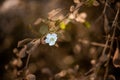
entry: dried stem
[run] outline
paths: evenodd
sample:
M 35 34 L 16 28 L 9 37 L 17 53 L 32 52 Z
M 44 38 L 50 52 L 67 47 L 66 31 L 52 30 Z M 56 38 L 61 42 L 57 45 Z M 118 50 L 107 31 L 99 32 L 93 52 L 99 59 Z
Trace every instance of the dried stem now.
M 26 62 L 25 69 L 29 68 L 28 67 L 29 62 L 31 54 L 28 54 L 27 61 Z
M 107 36 L 107 42 L 106 40 L 105 46 L 102 52 L 102 56 L 105 55 L 105 52 L 108 46 L 109 39 L 110 35 Z M 110 48 L 110 47 L 109 46 L 109 48 Z
M 104 8 L 102 13 L 105 14 L 105 13 L 107 6 L 107 0 L 105 2 Z
M 109 65 L 108 67 L 110 59 L 110 58 L 112 51 L 113 50 L 111 50 L 113 45 L 115 34 L 116 28 L 115 23 L 117 22 L 119 11 L 119 9 L 118 9 L 115 17 L 113 22 L 112 27 L 114 27 L 113 34 L 111 40 L 110 48 L 108 56 L 108 59 L 106 63 L 106 70 L 104 76 L 104 80 L 106 80 L 108 75 Z
M 86 40 L 83 40 L 79 39 L 78 41 L 84 44 L 90 44 L 94 46 L 97 46 L 106 48 L 110 48 L 108 45 L 100 43 L 94 42 L 90 42 Z M 107 43 L 108 43 L 108 42 L 107 41 Z

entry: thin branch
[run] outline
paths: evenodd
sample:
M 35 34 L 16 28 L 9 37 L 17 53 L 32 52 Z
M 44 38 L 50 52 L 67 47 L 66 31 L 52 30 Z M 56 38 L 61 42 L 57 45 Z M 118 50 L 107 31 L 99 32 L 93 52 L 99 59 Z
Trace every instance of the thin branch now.
M 111 48 L 109 46 L 105 46 L 107 45 L 105 44 L 94 42 L 90 42 L 86 40 L 79 39 L 78 41 L 84 44 L 88 44 L 101 47 Z
M 107 37 L 107 42 L 106 40 L 105 46 L 102 52 L 102 56 L 105 55 L 105 52 L 107 48 L 110 36 L 109 34 Z M 110 47 L 109 46 L 109 48 L 110 48 Z
M 116 24 L 115 24 L 118 18 L 119 14 L 119 8 L 118 8 L 115 18 L 112 25 L 113 28 Z
M 87 72 L 85 73 L 85 77 L 86 76 L 90 74 L 94 71 L 94 68 L 92 68 Z
M 111 48 L 109 51 L 108 57 L 108 61 L 106 63 L 106 67 L 107 65 L 106 70 L 104 76 L 104 80 L 106 80 L 108 75 L 109 65 L 108 67 L 110 60 L 111 53 L 112 51 L 111 50 L 113 45 L 115 34 L 116 29 L 117 27 L 115 25 L 116 21 L 117 22 L 119 11 L 119 9 L 118 9 L 115 17 L 113 22 L 112 27 L 114 27 L 113 34 L 111 40 L 110 48 Z
M 105 13 L 107 6 L 107 0 L 105 2 L 104 8 L 102 14 L 106 14 Z
M 31 54 L 28 54 L 27 61 L 26 62 L 25 69 L 29 68 L 28 67 L 29 62 Z

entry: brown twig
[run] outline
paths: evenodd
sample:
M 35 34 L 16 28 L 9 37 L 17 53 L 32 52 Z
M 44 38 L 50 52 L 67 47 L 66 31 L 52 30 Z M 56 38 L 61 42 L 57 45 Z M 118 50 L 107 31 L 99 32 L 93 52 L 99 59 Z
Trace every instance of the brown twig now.
M 106 40 L 105 46 L 102 52 L 102 55 L 105 55 L 105 52 L 107 48 L 110 36 L 109 34 L 107 37 L 107 42 Z M 110 46 L 109 47 L 110 49 Z
M 106 14 L 105 13 L 107 6 L 107 0 L 105 2 L 104 8 L 102 14 Z
M 28 54 L 27 61 L 26 62 L 25 69 L 29 68 L 28 67 L 29 62 L 31 54 Z
M 109 65 L 108 67 L 110 59 L 110 57 L 112 52 L 111 48 L 112 49 L 113 44 L 115 35 L 116 27 L 115 23 L 117 22 L 119 11 L 119 9 L 118 9 L 115 17 L 113 22 L 112 27 L 114 27 L 113 34 L 112 35 L 110 47 L 111 49 L 109 51 L 108 55 L 108 59 L 106 63 L 106 68 L 104 76 L 104 80 L 106 80 L 108 75 Z
M 107 45 L 105 44 L 94 42 L 90 42 L 86 40 L 79 39 L 78 41 L 84 44 L 88 44 L 101 47 L 111 48 L 109 46 L 105 46 Z

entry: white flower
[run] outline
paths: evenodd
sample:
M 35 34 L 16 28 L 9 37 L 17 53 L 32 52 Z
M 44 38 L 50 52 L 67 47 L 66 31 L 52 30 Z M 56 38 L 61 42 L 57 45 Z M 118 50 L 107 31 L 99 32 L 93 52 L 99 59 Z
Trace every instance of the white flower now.
M 51 46 L 55 45 L 55 43 L 57 40 L 57 34 L 53 33 L 51 34 L 47 34 L 45 41 L 45 43 L 47 43 Z

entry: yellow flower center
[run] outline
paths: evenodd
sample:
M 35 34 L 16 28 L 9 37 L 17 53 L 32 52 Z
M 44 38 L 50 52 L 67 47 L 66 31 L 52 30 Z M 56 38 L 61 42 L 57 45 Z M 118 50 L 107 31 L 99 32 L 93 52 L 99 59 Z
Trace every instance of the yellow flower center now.
M 54 41 L 54 38 L 51 38 L 50 41 Z

